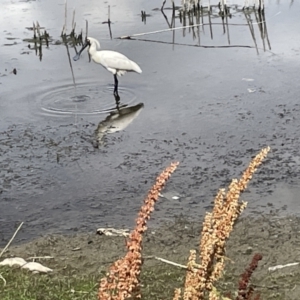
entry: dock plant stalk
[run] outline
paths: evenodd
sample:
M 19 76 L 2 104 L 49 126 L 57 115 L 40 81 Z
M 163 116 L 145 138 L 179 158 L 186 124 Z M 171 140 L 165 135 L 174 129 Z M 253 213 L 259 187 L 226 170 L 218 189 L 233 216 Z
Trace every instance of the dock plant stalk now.
M 240 195 L 246 188 L 254 173 L 265 158 L 271 149 L 267 147 L 261 150 L 259 154 L 255 156 L 239 180 L 235 179 L 232 180 L 227 190 L 221 188 L 214 199 L 214 206 L 212 212 L 207 212 L 203 223 L 203 227 L 200 240 L 199 253 L 198 258 L 196 250 L 190 250 L 190 254 L 187 265 L 187 272 L 183 289 L 175 289 L 173 300 L 200 300 L 204 299 L 215 300 L 229 300 L 231 298 L 221 297 L 214 284 L 222 277 L 225 264 L 226 243 L 236 221 L 246 207 L 248 202 L 239 201 Z M 142 263 L 142 240 L 143 234 L 147 229 L 147 223 L 159 197 L 159 194 L 168 179 L 178 166 L 178 163 L 171 163 L 157 178 L 155 183 L 149 192 L 143 204 L 136 220 L 136 226 L 130 235 L 126 243 L 127 248 L 127 252 L 125 256 L 112 264 L 106 277 L 101 279 L 98 295 L 99 300 L 114 300 L 137 299 L 141 298 L 140 283 L 140 275 Z M 239 290 L 241 294 L 241 287 Z
M 126 255 L 122 258 L 113 263 L 106 277 L 101 280 L 98 295 L 99 300 L 121 300 L 130 298 L 133 299 L 141 298 L 140 287 L 140 275 L 142 263 L 142 242 L 143 234 L 147 229 L 147 222 L 150 218 L 150 216 L 154 209 L 154 206 L 158 199 L 160 191 L 162 190 L 170 176 L 174 172 L 178 165 L 177 161 L 168 167 L 156 178 L 156 181 L 150 190 L 143 204 L 136 220 L 136 226 L 131 233 L 126 243 L 127 249 Z

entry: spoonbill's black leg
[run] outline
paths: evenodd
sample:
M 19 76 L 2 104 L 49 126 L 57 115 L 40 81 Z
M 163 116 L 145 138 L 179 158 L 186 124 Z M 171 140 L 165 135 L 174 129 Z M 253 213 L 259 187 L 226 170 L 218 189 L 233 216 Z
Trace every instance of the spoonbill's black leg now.
M 117 112 L 118 111 L 120 110 L 120 99 L 119 95 L 114 93 L 115 100 Z
M 114 74 L 114 95 L 117 95 L 118 97 L 118 83 L 117 74 Z

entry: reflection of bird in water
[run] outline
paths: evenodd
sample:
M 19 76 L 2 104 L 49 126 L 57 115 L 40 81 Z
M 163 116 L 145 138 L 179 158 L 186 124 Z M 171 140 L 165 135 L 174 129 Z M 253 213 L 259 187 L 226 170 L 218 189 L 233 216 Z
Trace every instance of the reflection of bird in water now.
M 73 59 L 76 61 L 79 59 L 80 55 L 85 48 L 89 46 L 88 51 L 91 57 L 94 62 L 100 64 L 114 75 L 114 94 L 118 96 L 118 82 L 117 75 L 120 76 L 124 75 L 127 72 L 131 72 L 142 73 L 141 69 L 136 63 L 132 61 L 122 54 L 118 52 L 107 50 L 102 50 L 100 51 L 96 48 L 100 49 L 100 45 L 99 41 L 91 37 L 87 37 L 86 41 L 81 49 Z
M 102 140 L 105 135 L 123 130 L 138 116 L 144 106 L 143 102 L 133 106 L 119 108 L 109 114 L 106 118 L 106 119 L 100 122 L 95 132 L 98 143 L 101 143 Z

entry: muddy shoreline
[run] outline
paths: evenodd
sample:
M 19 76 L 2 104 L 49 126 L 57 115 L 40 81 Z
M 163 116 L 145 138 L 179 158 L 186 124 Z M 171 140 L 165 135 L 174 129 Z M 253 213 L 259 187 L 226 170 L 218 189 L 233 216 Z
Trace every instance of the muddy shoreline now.
M 299 266 L 289 267 L 270 272 L 267 268 L 279 265 L 284 265 L 288 263 L 297 262 L 300 254 L 298 237 L 300 230 L 300 219 L 295 217 L 279 217 L 275 215 L 256 216 L 256 218 L 243 216 L 237 223 L 228 241 L 226 257 L 228 257 L 224 277 L 218 284 L 219 289 L 223 291 L 235 291 L 238 284 L 238 278 L 250 262 L 252 257 L 256 253 L 260 253 L 263 257 L 259 264 L 258 268 L 254 273 L 251 281 L 256 291 L 261 293 L 262 299 L 298 299 L 300 288 L 298 282 L 300 275 Z M 62 276 L 66 267 L 71 274 L 89 275 L 102 277 L 110 264 L 125 253 L 124 237 L 109 237 L 96 235 L 94 231 L 93 233 L 80 233 L 72 236 L 52 235 L 46 235 L 28 243 L 17 245 L 12 245 L 3 257 L 18 256 L 26 258 L 34 256 L 50 256 L 54 258 L 40 261 L 55 271 L 51 276 Z M 152 228 L 151 224 L 144 238 L 143 253 L 144 257 L 157 256 L 185 265 L 190 249 L 198 249 L 199 233 L 201 229 L 201 224 L 197 222 L 189 222 L 183 218 L 177 218 L 174 222 L 169 222 L 158 228 Z M 148 270 L 154 267 L 164 269 L 164 263 L 155 260 L 146 258 L 144 268 Z

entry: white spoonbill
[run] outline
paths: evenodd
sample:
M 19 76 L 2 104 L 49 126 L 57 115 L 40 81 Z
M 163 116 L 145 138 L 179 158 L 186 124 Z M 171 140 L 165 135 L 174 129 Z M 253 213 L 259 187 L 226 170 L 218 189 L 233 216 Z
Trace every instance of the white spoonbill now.
M 138 64 L 128 58 L 124 55 L 120 53 L 115 51 L 105 50 L 100 50 L 100 45 L 99 41 L 91 37 L 87 37 L 85 42 L 83 46 L 76 56 L 72 57 L 75 62 L 79 59 L 82 52 L 88 45 L 89 47 L 88 51 L 93 61 L 101 65 L 109 71 L 114 75 L 114 94 L 118 96 L 118 82 L 117 75 L 120 76 L 124 75 L 127 72 L 131 72 L 142 73 L 142 71 Z

